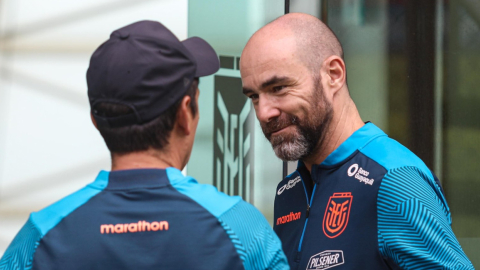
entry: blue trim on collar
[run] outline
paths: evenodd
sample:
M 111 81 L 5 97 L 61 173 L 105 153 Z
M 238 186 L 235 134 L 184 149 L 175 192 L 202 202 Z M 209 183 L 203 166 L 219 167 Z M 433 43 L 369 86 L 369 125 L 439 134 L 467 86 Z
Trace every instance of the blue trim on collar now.
M 372 123 L 368 122 L 366 124 L 356 131 L 345 141 L 326 158 L 319 166 L 331 166 L 340 163 L 353 154 L 356 150 L 360 150 L 372 140 L 378 137 L 383 136 L 387 136 L 383 131 Z
M 194 179 L 192 177 L 183 175 L 183 174 L 179 169 L 172 167 L 170 167 L 166 169 L 166 171 L 168 179 L 169 180 L 171 185 L 174 186 L 179 183 L 185 181 L 192 181 L 196 183 L 197 181 Z
M 91 183 L 87 185 L 87 186 L 91 188 L 103 190 L 108 184 L 110 171 L 101 170 L 94 181 L 94 182 Z

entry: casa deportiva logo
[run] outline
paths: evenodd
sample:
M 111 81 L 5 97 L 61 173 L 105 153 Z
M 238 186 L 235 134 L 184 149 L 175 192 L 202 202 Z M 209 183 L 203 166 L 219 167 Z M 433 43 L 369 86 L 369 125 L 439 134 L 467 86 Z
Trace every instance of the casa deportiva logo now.
M 354 164 L 350 166 L 347 171 L 348 176 L 351 177 L 353 176 L 361 182 L 362 182 L 369 185 L 373 185 L 374 179 L 372 178 L 368 178 L 369 174 L 369 172 L 365 170 L 357 164 Z
M 306 270 L 314 270 L 327 269 L 344 264 L 344 258 L 343 251 L 341 250 L 327 250 L 320 253 L 313 255 L 308 262 Z
M 288 181 L 287 184 L 284 185 L 278 189 L 277 194 L 278 195 L 282 194 L 283 193 L 285 189 L 289 189 L 294 187 L 297 183 L 301 181 L 301 177 L 299 176 L 297 176 L 297 177 L 293 179 Z
M 160 231 L 169 229 L 169 223 L 166 221 L 160 221 L 148 222 L 144 220 L 136 223 L 115 224 L 104 224 L 100 225 L 100 230 L 101 234 L 130 233 L 142 232 L 149 231 Z

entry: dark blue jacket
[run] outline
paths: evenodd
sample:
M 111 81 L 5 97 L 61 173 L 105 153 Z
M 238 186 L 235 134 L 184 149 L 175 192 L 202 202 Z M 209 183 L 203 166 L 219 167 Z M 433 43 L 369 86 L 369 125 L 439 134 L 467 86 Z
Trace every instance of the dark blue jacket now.
M 32 215 L 10 245 L 0 262 L 0 269 L 181 269 L 288 269 L 287 261 L 281 249 L 281 243 L 261 213 L 239 197 L 231 197 L 219 192 L 212 186 L 198 184 L 192 177 L 184 177 L 179 170 L 170 167 L 165 170 L 155 169 L 127 170 L 110 172 L 102 171 L 93 183 L 50 206 Z
M 274 229 L 280 238 L 291 269 L 369 269 L 474 269 L 471 263 L 465 255 L 452 231 L 450 213 L 440 185 L 434 176 L 421 160 L 406 148 L 390 138 L 372 123 L 367 123 L 344 142 L 320 164 L 312 166 L 311 173 L 300 162 L 296 172 L 288 176 L 278 185 L 274 213 Z

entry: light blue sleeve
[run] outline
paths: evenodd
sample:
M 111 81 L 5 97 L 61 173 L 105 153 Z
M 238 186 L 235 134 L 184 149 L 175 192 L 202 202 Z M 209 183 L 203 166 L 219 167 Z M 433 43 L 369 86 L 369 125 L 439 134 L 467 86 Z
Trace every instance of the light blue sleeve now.
M 241 260 L 246 270 L 261 269 L 269 269 L 280 270 L 289 269 L 288 263 L 283 251 L 281 243 L 279 239 L 270 226 L 262 214 L 253 206 L 244 201 L 239 196 L 229 196 L 220 192 L 214 187 L 210 185 L 198 184 L 196 180 L 191 177 L 185 176 L 178 169 L 172 168 L 167 168 L 166 171 L 170 182 L 175 189 L 181 193 L 189 197 L 207 210 L 218 219 L 234 245 Z
M 279 270 L 290 269 L 286 257 L 283 252 L 281 242 L 268 223 L 263 215 L 254 207 L 244 201 L 240 201 L 236 205 L 219 217 L 219 220 L 234 244 L 246 270 L 259 269 L 272 269 Z
M 30 218 L 18 233 L 3 255 L 0 261 L 0 270 L 16 270 L 31 269 L 35 252 L 38 246 L 40 241 L 47 232 L 54 227 L 65 217 L 103 190 L 107 186 L 109 173 L 105 171 L 101 171 L 94 182 L 76 192 L 37 212 L 31 213 Z
M 30 219 L 26 223 L 18 233 L 5 252 L 3 256 L 0 261 L 0 270 L 22 270 L 31 269 L 34 255 L 36 249 L 42 236 L 39 230 Z
M 383 179 L 379 190 L 377 203 L 378 217 L 378 227 L 379 249 L 383 256 L 390 259 L 403 269 L 475 269 L 463 251 L 452 230 L 448 206 L 441 195 L 440 189 L 431 178 L 416 167 L 410 166 L 390 170 Z

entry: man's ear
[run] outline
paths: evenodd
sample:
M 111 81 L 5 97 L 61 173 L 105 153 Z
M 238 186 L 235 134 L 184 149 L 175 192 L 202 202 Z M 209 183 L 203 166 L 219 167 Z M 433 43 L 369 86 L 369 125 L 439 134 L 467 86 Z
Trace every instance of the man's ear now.
M 96 122 L 95 118 L 94 118 L 92 113 L 90 113 L 91 120 L 96 129 L 98 130 L 97 122 Z
M 346 70 L 344 61 L 338 56 L 333 55 L 324 60 L 322 71 L 322 80 L 324 83 L 324 87 L 326 87 L 333 95 L 345 85 L 346 79 Z
M 189 135 L 192 131 L 192 127 L 191 123 L 194 119 L 193 114 L 190 107 L 190 103 L 192 102 L 191 98 L 188 94 L 182 98 L 182 99 L 179 107 L 177 113 L 176 119 L 176 123 L 180 129 L 185 135 Z

